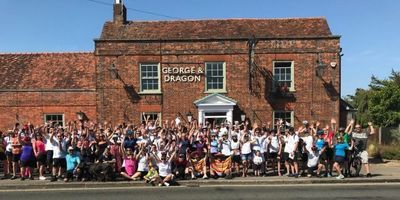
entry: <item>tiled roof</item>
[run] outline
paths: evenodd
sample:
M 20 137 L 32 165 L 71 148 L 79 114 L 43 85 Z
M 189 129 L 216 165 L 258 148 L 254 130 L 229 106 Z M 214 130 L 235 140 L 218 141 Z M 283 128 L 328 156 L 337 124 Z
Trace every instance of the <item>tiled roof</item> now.
M 93 53 L 26 53 L 24 54 L 0 54 L 0 89 L 72 89 L 95 89 L 95 58 Z
M 289 37 L 322 37 L 333 36 L 325 18 L 286 18 L 281 19 L 233 19 L 211 20 L 194 20 L 172 21 L 131 21 L 124 25 L 110 22 L 105 22 L 100 39 L 141 40 L 196 39 L 211 39 L 234 38 L 247 38 L 253 36 L 260 38 L 271 38 L 278 37 L 282 38 Z

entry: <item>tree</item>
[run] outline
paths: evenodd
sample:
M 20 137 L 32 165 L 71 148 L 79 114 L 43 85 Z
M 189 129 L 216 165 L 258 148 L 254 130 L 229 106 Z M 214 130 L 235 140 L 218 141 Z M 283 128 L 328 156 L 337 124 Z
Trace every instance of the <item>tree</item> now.
M 347 100 L 353 106 L 359 110 L 356 115 L 357 119 L 357 122 L 365 126 L 368 121 L 371 121 L 380 126 L 392 126 L 400 124 L 400 71 L 396 71 L 392 70 L 391 75 L 386 79 L 381 80 L 374 76 L 371 77 L 371 82 L 369 85 L 369 89 L 357 89 L 354 96 L 348 96 Z

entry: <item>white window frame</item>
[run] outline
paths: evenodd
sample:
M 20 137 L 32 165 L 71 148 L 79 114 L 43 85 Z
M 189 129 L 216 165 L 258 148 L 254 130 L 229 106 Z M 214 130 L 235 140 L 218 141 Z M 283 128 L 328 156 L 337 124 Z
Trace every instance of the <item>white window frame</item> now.
M 290 121 L 291 127 L 294 127 L 294 111 L 288 110 L 290 111 L 286 110 L 275 110 L 274 112 L 273 110 L 272 117 L 274 126 L 276 124 L 275 121 L 276 123 L 275 114 L 278 112 L 290 112 L 291 116 L 290 115 L 291 119 L 291 123 Z
M 205 80 L 205 93 L 225 93 L 227 92 L 226 87 L 226 78 L 227 80 L 226 73 L 226 62 L 220 61 L 215 61 L 211 62 L 205 62 Z M 218 64 L 222 63 L 223 71 L 223 88 L 221 89 L 208 89 L 207 82 L 208 84 L 207 75 L 207 64 L 215 64 L 213 63 L 218 63 Z
M 162 113 L 160 112 L 142 112 L 140 115 L 140 122 L 142 123 L 146 121 L 144 119 L 145 115 L 155 115 L 153 114 L 157 115 L 158 122 L 159 123 L 155 125 L 159 125 L 162 124 Z
M 51 116 L 60 115 L 62 116 L 62 120 L 63 126 L 64 128 L 66 124 L 65 123 L 65 117 L 64 113 L 46 113 L 43 115 L 43 119 L 46 124 L 47 121 L 46 120 L 47 116 Z
M 281 60 L 277 61 L 273 61 L 273 91 L 276 91 L 277 87 L 276 89 L 276 84 L 278 81 L 279 80 L 275 80 L 275 65 L 276 63 L 289 62 L 291 63 L 291 68 L 290 66 L 291 72 L 291 84 L 289 88 L 289 91 L 293 92 L 295 91 L 295 87 L 294 72 L 294 61 L 292 60 Z
M 161 93 L 161 70 L 160 63 L 140 63 L 139 66 L 139 74 L 140 86 L 140 90 L 139 94 L 157 94 Z M 149 89 L 143 90 L 142 85 L 142 66 L 144 65 L 150 65 L 154 66 L 157 65 L 158 73 L 158 89 L 154 89 L 150 90 Z

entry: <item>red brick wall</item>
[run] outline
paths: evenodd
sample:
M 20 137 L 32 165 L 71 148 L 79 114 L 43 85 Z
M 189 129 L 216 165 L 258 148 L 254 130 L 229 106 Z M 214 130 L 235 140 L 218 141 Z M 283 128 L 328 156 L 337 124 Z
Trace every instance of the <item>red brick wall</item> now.
M 197 110 L 193 102 L 207 95 L 205 91 L 204 77 L 197 83 L 165 83 L 161 80 L 162 88 L 162 94 L 156 95 L 140 95 L 139 64 L 143 62 L 150 62 L 163 63 L 161 67 L 166 67 L 170 63 L 181 63 L 172 65 L 181 67 L 192 66 L 200 66 L 204 68 L 204 62 L 211 61 L 226 61 L 226 78 L 227 91 L 226 95 L 238 101 L 238 108 L 244 111 L 250 119 L 265 121 L 272 121 L 272 110 L 294 110 L 296 124 L 303 120 L 313 120 L 318 119 L 327 123 L 332 117 L 339 121 L 340 67 L 332 68 L 328 64 L 331 62 L 339 63 L 338 53 L 339 49 L 339 39 L 333 38 L 331 39 L 268 40 L 258 41 L 255 52 L 255 60 L 259 69 L 272 73 L 272 62 L 276 60 L 293 60 L 295 71 L 295 101 L 270 98 L 271 80 L 258 73 L 253 83 L 255 94 L 250 96 L 248 82 L 248 54 L 247 41 L 227 41 L 217 42 L 213 41 L 147 42 L 113 42 L 97 41 L 95 53 L 97 57 L 97 110 L 98 118 L 117 122 L 124 121 L 139 122 L 141 112 L 161 111 L 163 119 L 173 119 L 178 111 L 184 115 L 189 110 L 197 117 Z M 324 73 L 323 79 L 329 87 L 324 86 L 323 81 L 316 77 L 315 71 L 317 52 L 321 52 L 321 60 L 328 65 Z M 108 69 L 112 61 L 116 65 L 122 80 L 111 80 Z M 124 91 L 124 84 L 131 86 L 130 92 Z M 240 115 L 235 114 L 234 119 L 239 119 Z
M 22 125 L 30 122 L 36 125 L 44 123 L 44 114 L 64 114 L 64 119 L 65 123 L 71 120 L 76 120 L 76 112 L 82 111 L 91 119 L 96 120 L 96 103 L 95 101 L 96 95 L 94 91 L 88 91 L 86 92 L 0 92 L 0 130 L 4 130 L 11 129 L 17 120 L 15 115 L 18 115 L 19 121 Z

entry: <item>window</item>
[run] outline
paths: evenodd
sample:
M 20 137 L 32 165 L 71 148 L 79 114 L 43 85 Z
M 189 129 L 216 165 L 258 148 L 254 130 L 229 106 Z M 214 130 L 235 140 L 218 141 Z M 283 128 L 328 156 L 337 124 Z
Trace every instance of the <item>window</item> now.
M 226 92 L 226 82 L 225 63 L 223 62 L 208 62 L 204 65 L 206 65 L 206 92 Z
M 161 113 L 153 112 L 143 112 L 141 116 L 141 122 L 144 123 L 146 118 L 149 117 L 149 120 L 153 120 L 154 121 L 158 119 L 158 123 L 162 123 L 161 118 Z
M 48 122 L 53 121 L 51 122 L 55 125 L 60 125 L 64 127 L 64 115 L 62 114 L 45 114 L 44 117 L 45 123 Z
M 282 119 L 283 120 L 283 124 L 286 125 L 285 128 L 288 127 L 294 127 L 294 115 L 293 111 L 274 111 L 273 114 L 273 120 L 275 125 L 277 121 L 278 120 Z
M 274 85 L 274 90 L 275 90 L 279 87 L 286 87 L 290 90 L 288 91 L 294 91 L 294 78 L 293 61 L 274 61 L 273 65 Z
M 161 92 L 160 87 L 160 68 L 159 64 L 140 64 L 140 91 L 143 93 L 159 93 Z

